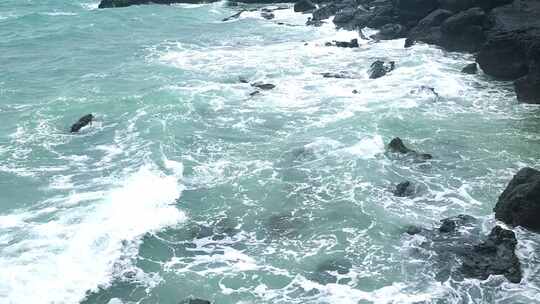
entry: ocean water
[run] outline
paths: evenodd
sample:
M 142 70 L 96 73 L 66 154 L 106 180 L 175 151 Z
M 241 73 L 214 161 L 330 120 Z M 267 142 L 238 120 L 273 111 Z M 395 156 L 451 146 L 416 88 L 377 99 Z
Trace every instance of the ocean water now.
M 239 10 L 222 2 L 206 5 L 142 6 L 100 11 L 93 0 L 4 0 L 0 2 L 0 248 L 0 303 L 177 303 L 189 297 L 202 298 L 218 303 L 437 303 L 540 303 L 540 236 L 515 228 L 525 280 L 515 285 L 496 275 L 484 281 L 471 279 L 437 282 L 436 256 L 426 251 L 421 260 L 416 253 L 422 237 L 403 234 L 404 227 L 412 224 L 434 229 L 442 218 L 464 213 L 480 218 L 485 235 L 496 223 L 491 209 L 512 175 L 522 166 L 540 167 L 540 107 L 518 104 L 510 83 L 495 81 L 484 75 L 463 75 L 459 70 L 474 59 L 471 55 L 447 52 L 425 44 L 403 49 L 403 40 L 379 42 L 362 41 L 359 49 L 324 47 L 325 41 L 357 39 L 358 33 L 336 30 L 330 23 L 318 28 L 304 26 L 307 16 L 288 10 L 275 11 L 276 20 L 263 20 L 258 12 L 245 13 L 237 21 L 219 21 Z M 398 135 L 413 149 L 433 154 L 434 160 L 422 164 L 385 153 L 385 144 Z M 381 79 L 368 80 L 367 69 L 376 59 L 395 60 L 397 69 Z M 390 189 L 405 179 L 418 185 L 419 193 L 411 198 L 394 198 Z M 239 77 L 276 84 L 276 88 L 251 97 L 252 87 L 238 81 Z M 69 125 L 90 112 L 97 120 L 76 135 L 69 134 Z M 323 79 L 321 72 L 352 72 L 358 79 Z M 342 264 L 349 270 L 326 274 L 319 271 L 327 264 Z M 421 86 L 432 86 L 439 94 L 438 98 Z

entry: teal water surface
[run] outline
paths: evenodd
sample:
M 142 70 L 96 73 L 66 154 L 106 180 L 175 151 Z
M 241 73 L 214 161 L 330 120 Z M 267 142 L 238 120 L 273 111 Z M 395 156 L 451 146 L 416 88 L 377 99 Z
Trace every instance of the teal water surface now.
M 514 173 L 524 165 L 539 168 L 540 108 L 518 104 L 510 84 L 492 80 L 484 75 L 462 75 L 459 70 L 474 58 L 421 44 L 404 50 L 402 40 L 375 43 L 362 41 L 359 49 L 341 49 L 323 46 L 326 41 L 356 38 L 355 32 L 336 31 L 330 23 L 319 28 L 303 27 L 307 16 L 287 10 L 276 11 L 276 20 L 265 20 L 254 10 L 231 22 L 219 21 L 239 10 L 223 2 L 207 5 L 143 6 L 98 11 L 96 2 L 47 0 L 5 0 L 0 3 L 0 239 L 0 303 L 177 303 L 192 296 L 220 303 L 540 303 L 540 237 L 521 229 L 516 229 L 524 275 L 523 283 L 513 285 L 497 275 L 485 281 L 474 280 L 437 282 L 436 257 L 414 258 L 420 238 L 402 234 L 408 224 L 437 228 L 440 219 L 462 213 L 481 218 L 486 235 L 495 224 L 492 207 Z M 386 153 L 384 145 L 397 135 L 416 150 L 433 154 L 434 160 L 421 163 Z M 394 59 L 398 69 L 379 80 L 368 79 L 366 70 L 375 59 Z M 411 198 L 393 197 L 391 189 L 405 179 L 418 185 L 418 194 Z M 88 112 L 95 114 L 97 120 L 74 136 L 68 132 L 71 124 Z M 275 84 L 276 88 L 251 97 L 254 87 L 240 82 L 238 77 Z M 355 79 L 322 78 L 321 73 L 345 71 L 356 75 Z M 348 271 L 322 272 L 329 266 L 345 267 Z M 434 87 L 441 97 L 422 89 L 422 85 Z

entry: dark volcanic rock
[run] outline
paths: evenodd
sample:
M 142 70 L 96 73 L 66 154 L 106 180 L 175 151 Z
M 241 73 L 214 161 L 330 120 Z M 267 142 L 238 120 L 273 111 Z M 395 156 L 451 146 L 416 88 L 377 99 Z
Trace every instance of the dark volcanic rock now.
M 199 299 L 187 299 L 185 300 L 180 302 L 179 304 L 211 304 L 211 302 L 207 300 Z
M 372 63 L 368 72 L 370 80 L 371 79 L 376 79 L 384 76 L 388 73 L 395 69 L 395 65 L 394 61 L 389 61 L 387 65 L 384 61 L 378 60 L 373 63 Z
M 479 49 L 486 40 L 486 35 L 484 31 L 487 26 L 486 23 L 486 15 L 484 10 L 478 7 L 474 7 L 450 17 L 445 20 L 441 25 L 442 38 L 440 44 L 448 50 L 469 51 L 475 51 Z
M 294 11 L 297 12 L 309 12 L 314 10 L 317 8 L 315 4 L 309 0 L 300 0 L 294 4 Z
M 434 10 L 438 8 L 438 0 L 394 0 L 395 6 L 399 16 L 402 21 L 417 21 L 421 19 L 427 15 Z
M 521 42 L 522 39 L 518 33 L 509 32 L 505 32 L 491 36 L 486 43 L 480 50 L 477 57 L 477 61 L 484 71 L 487 74 L 503 80 L 511 80 L 526 75 L 528 71 L 528 63 L 524 48 Z M 500 59 L 504 57 L 504 61 Z
M 87 114 L 79 119 L 76 123 L 71 126 L 71 133 L 75 133 L 79 131 L 82 128 L 89 124 L 93 121 L 94 117 L 92 114 Z
M 275 88 L 275 85 L 273 84 L 260 82 L 256 82 L 251 84 L 252 87 L 258 88 L 262 90 L 270 90 Z
M 467 215 L 462 214 L 457 216 L 448 218 L 441 220 L 441 225 L 439 228 L 439 232 L 444 233 L 451 233 L 456 231 L 457 227 L 462 226 L 473 223 L 477 220 L 474 217 Z
M 315 10 L 312 14 L 312 20 L 315 20 L 319 21 L 327 19 L 332 16 L 336 14 L 339 10 L 338 6 L 333 3 L 329 4 L 321 7 Z
M 101 8 L 127 7 L 132 5 L 153 4 L 165 4 L 186 3 L 196 4 L 203 3 L 207 3 L 216 2 L 220 0 L 102 0 L 98 7 Z
M 403 182 L 402 182 L 397 185 L 393 193 L 395 196 L 400 197 L 404 197 L 413 195 L 415 191 L 415 187 L 414 186 L 411 182 L 407 181 Z
M 476 278 L 484 280 L 491 275 L 504 275 L 511 283 L 518 283 L 522 280 L 521 266 L 519 260 L 515 254 L 515 249 L 517 242 L 515 235 L 512 231 L 503 229 L 499 226 L 495 226 L 489 235 L 486 241 L 474 247 L 468 254 L 464 256 L 462 270 L 463 274 L 467 277 Z
M 405 154 L 409 154 L 413 156 L 416 160 L 420 161 L 424 161 L 430 159 L 432 159 L 432 155 L 425 153 L 420 153 L 405 146 L 402 140 L 398 137 L 397 137 L 393 139 L 392 139 L 388 146 L 388 150 L 393 153 Z
M 499 198 L 497 203 L 494 209 L 496 218 L 501 221 L 514 226 L 520 226 L 536 232 L 540 232 L 540 171 L 528 167 L 522 169 L 515 175 Z
M 420 244 L 421 251 L 414 250 L 410 253 L 422 255 L 426 258 L 432 260 L 435 264 L 427 263 L 429 268 L 420 271 L 436 269 L 435 278 L 442 283 L 451 277 L 459 281 L 468 278 L 486 279 L 491 275 L 503 275 L 511 282 L 518 283 L 521 279 L 520 263 L 515 253 L 516 240 L 514 232 L 496 226 L 487 237 L 482 237 L 481 223 L 476 219 L 468 215 L 459 215 L 454 217 L 443 219 L 441 227 L 433 230 L 423 229 L 413 229 L 414 234 L 420 234 L 427 239 Z
M 405 154 L 413 151 L 405 146 L 402 140 L 398 137 L 397 137 L 393 139 L 392 139 L 388 146 L 389 150 L 394 153 L 398 153 Z
M 477 72 L 477 65 L 476 63 L 472 63 L 467 65 L 461 70 L 462 73 L 469 74 L 476 74 Z
M 333 46 L 347 48 L 355 48 L 359 47 L 358 40 L 359 39 L 353 39 L 349 42 L 345 41 L 333 41 L 333 43 L 328 42 L 324 45 L 329 46 Z

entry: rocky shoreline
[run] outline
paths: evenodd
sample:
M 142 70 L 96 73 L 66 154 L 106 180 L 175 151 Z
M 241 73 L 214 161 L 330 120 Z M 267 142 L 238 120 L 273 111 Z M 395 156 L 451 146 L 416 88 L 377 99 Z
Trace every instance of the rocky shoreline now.
M 528 103 L 540 103 L 540 1 L 536 0 L 324 0 L 315 1 L 300 0 L 294 4 L 294 11 L 313 14 L 306 24 L 316 26 L 328 21 L 334 15 L 333 22 L 336 27 L 359 31 L 366 27 L 378 29 L 379 33 L 370 38 L 378 40 L 406 38 L 405 47 L 410 47 L 418 41 L 439 46 L 449 51 L 468 52 L 475 54 L 477 62 L 484 72 L 495 79 L 514 81 L 514 87 L 518 101 Z M 216 0 L 102 0 L 98 8 L 123 7 L 142 4 L 209 3 Z M 292 2 L 285 0 L 241 0 L 236 2 L 251 4 L 266 4 Z

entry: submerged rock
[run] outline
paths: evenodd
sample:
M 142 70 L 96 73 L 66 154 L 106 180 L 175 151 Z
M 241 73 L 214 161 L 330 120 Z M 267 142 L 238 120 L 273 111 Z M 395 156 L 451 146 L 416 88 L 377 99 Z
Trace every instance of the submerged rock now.
M 271 236 L 276 237 L 292 237 L 298 234 L 300 230 L 304 225 L 304 222 L 298 218 L 290 214 L 277 214 L 270 217 L 267 222 L 267 227 Z
M 395 62 L 393 61 L 386 63 L 384 61 L 378 60 L 373 63 L 372 63 L 368 72 L 370 80 L 371 79 L 376 79 L 384 76 L 388 73 L 395 69 Z
M 252 83 L 251 86 L 262 90 L 271 90 L 275 88 L 276 86 L 274 84 L 259 82 L 254 82 L 256 83 Z
M 496 219 L 513 226 L 521 226 L 532 231 L 540 232 L 540 171 L 527 167 L 522 169 L 515 175 L 499 198 L 494 210 Z
M 461 70 L 462 73 L 469 74 L 476 74 L 477 72 L 477 65 L 476 63 L 472 63 L 467 65 Z
M 405 197 L 413 195 L 415 191 L 415 187 L 414 186 L 411 182 L 407 181 L 405 181 L 400 183 L 396 186 L 396 187 L 393 193 L 395 196 L 400 197 Z
M 477 220 L 473 217 L 468 215 L 462 214 L 457 216 L 448 218 L 441 220 L 441 225 L 438 230 L 442 233 L 451 233 L 455 232 L 458 227 L 474 223 Z
M 321 74 L 324 78 L 331 78 L 346 79 L 350 79 L 354 78 L 353 75 L 350 74 L 346 72 L 344 72 L 334 73 L 326 72 Z
M 263 11 L 262 10 L 261 15 L 264 19 L 269 20 L 274 19 L 275 17 L 274 13 L 270 12 Z
M 179 304 L 211 304 L 211 302 L 207 300 L 200 299 L 194 298 L 196 299 L 187 299 L 180 302 Z
M 71 133 L 75 133 L 79 131 L 82 128 L 86 126 L 92 122 L 94 118 L 95 117 L 91 114 L 87 114 L 79 119 L 76 123 L 71 126 Z
M 389 40 L 401 38 L 405 33 L 406 32 L 405 28 L 401 25 L 399 24 L 391 23 L 385 25 L 381 27 L 379 32 L 376 34 L 371 36 L 372 39 L 381 40 Z
M 465 277 L 477 278 L 483 280 L 487 279 L 491 275 L 504 275 L 511 283 L 518 283 L 522 280 L 521 264 L 515 253 L 515 249 L 517 242 L 515 235 L 512 231 L 506 230 L 499 226 L 495 226 L 485 241 L 473 247 L 463 258 L 462 271 Z
M 335 259 L 329 259 L 324 261 L 318 265 L 315 275 L 313 278 L 316 281 L 323 284 L 337 283 L 337 278 L 336 274 L 339 275 L 344 275 L 350 272 L 350 270 L 352 267 L 352 263 L 348 260 L 344 258 L 337 258 Z
M 294 4 L 294 11 L 297 12 L 309 12 L 314 10 L 317 8 L 315 4 L 309 0 L 300 0 Z

